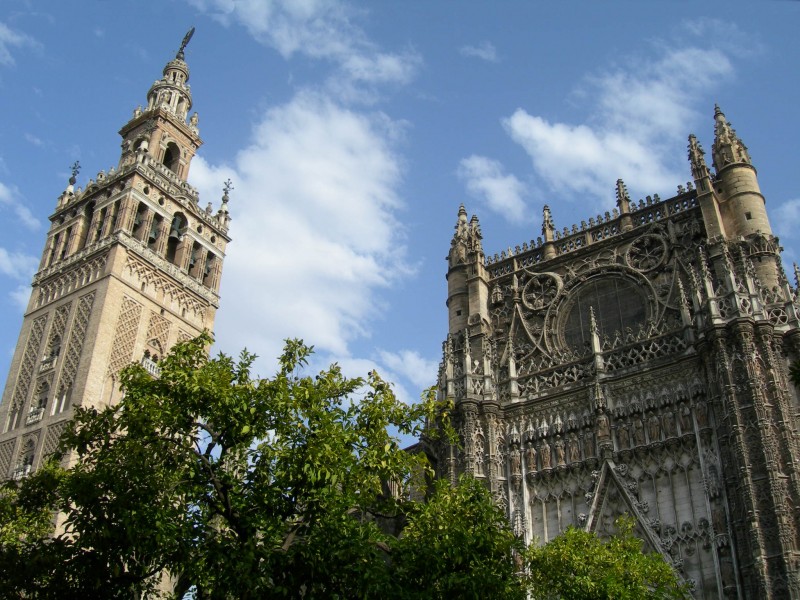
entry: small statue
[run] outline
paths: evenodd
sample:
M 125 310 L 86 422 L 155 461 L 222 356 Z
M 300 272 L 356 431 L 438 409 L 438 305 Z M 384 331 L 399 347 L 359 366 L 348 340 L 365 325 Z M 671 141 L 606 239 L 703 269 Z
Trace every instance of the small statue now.
M 540 448 L 540 451 L 542 463 L 542 469 L 546 470 L 551 468 L 551 452 L 549 444 L 545 440 Z
M 536 461 L 536 451 L 532 443 L 527 446 L 525 453 L 525 459 L 526 467 L 528 472 L 536 472 L 537 468 Z
M 564 443 L 561 437 L 557 436 L 555 444 L 556 460 L 557 466 L 565 466 L 565 448 Z

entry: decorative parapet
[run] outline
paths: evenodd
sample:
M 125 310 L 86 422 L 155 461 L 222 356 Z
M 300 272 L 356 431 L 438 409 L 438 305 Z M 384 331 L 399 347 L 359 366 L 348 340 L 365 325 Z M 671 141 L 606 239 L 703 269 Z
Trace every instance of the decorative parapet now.
M 565 227 L 561 232 L 555 231 L 554 244 L 558 255 L 564 255 L 579 249 L 618 235 L 622 232 L 621 217 L 617 209 L 582 222 L 580 226 L 573 224 L 571 229 Z M 679 186 L 678 195 L 662 202 L 657 194 L 630 204 L 630 216 L 634 228 L 662 220 L 672 215 L 688 211 L 698 207 L 696 194 L 690 182 L 686 188 Z M 540 237 L 534 240 L 487 257 L 485 264 L 490 270 L 492 278 L 513 272 L 520 268 L 535 266 L 543 260 L 542 248 L 544 241 Z
M 123 232 L 118 232 L 115 236 L 119 243 L 132 251 L 137 255 L 145 259 L 162 271 L 171 276 L 186 288 L 190 290 L 216 307 L 219 305 L 219 295 L 211 289 L 204 286 L 178 267 L 165 259 L 152 250 L 144 243 Z
M 174 172 L 145 153 L 137 153 L 135 158 L 116 171 L 112 166 L 108 172 L 100 171 L 96 176 L 96 181 L 90 179 L 85 189 L 77 188 L 64 205 L 59 206 L 59 211 L 78 202 L 86 196 L 93 194 L 103 187 L 107 187 L 127 177 L 136 172 L 159 187 L 195 217 L 209 226 L 225 233 L 228 229 L 228 225 L 224 223 L 214 214 L 198 209 L 199 195 L 198 190 L 187 182 L 180 179 Z

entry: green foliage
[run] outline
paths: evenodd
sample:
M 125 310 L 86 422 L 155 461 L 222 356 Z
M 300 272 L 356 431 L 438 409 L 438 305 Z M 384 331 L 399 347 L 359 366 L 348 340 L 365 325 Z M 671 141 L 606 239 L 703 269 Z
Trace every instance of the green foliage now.
M 686 598 L 688 593 L 684 586 L 680 585 L 674 572 L 659 554 L 642 553 L 642 540 L 633 536 L 633 520 L 620 518 L 617 522 L 618 535 L 604 541 L 593 534 L 571 527 L 544 546 L 529 549 L 528 557 L 531 597 L 537 600 L 604 600 L 609 599 L 632 600 Z
M 43 469 L 0 497 L 0 514 L 3 518 L 0 572 L 10 567 L 21 569 L 17 586 L 4 589 L 7 596 L 126 598 L 154 594 L 166 572 L 176 581 L 180 593 L 191 589 L 201 598 L 298 597 L 379 597 L 390 581 L 388 536 L 378 527 L 372 514 L 398 515 L 401 503 L 383 493 L 386 481 L 404 482 L 425 471 L 424 456 L 405 453 L 388 431 L 417 436 L 425 420 L 435 418 L 437 409 L 431 394 L 415 407 L 398 402 L 389 385 L 373 372 L 365 379 L 347 379 L 336 365 L 313 376 L 303 373 L 312 349 L 297 341 L 288 341 L 275 377 L 259 379 L 250 374 L 255 356 L 244 351 L 238 361 L 224 355 L 210 360 L 205 352 L 210 339 L 206 336 L 177 346 L 160 364 L 160 378 L 154 379 L 136 364 L 122 373 L 124 400 L 112 408 L 79 410 L 63 438 L 61 450 L 72 466 L 67 470 Z M 39 524 L 43 511 L 48 525 L 52 514 L 61 514 L 63 529 L 49 539 Z M 43 570 L 35 556 L 50 564 Z
M 411 506 L 409 521 L 396 545 L 392 556 L 401 598 L 464 598 L 521 599 L 526 598 L 524 579 L 517 575 L 522 565 L 523 544 L 512 533 L 506 515 L 496 506 L 486 486 L 471 478 L 465 478 L 454 488 L 445 480 L 437 481 L 432 495 L 428 502 Z

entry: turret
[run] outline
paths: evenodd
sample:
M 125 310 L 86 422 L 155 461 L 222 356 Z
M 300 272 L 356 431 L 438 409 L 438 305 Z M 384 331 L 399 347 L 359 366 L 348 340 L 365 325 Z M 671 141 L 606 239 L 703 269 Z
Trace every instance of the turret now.
M 465 208 L 462 203 L 459 208 L 455 231 L 447 259 L 449 267 L 447 275 L 448 285 L 449 332 L 454 333 L 463 330 L 477 318 L 478 322 L 487 317 L 489 295 L 488 280 L 484 265 L 484 255 L 481 241 L 482 236 L 478 219 L 474 215 L 468 222 Z
M 715 106 L 715 140 L 712 149 L 713 163 L 716 174 L 714 189 L 718 196 L 726 231 L 729 237 L 747 236 L 759 232 L 766 235 L 772 234 L 765 207 L 765 201 L 758 184 L 756 170 L 753 166 L 747 149 L 718 106 Z

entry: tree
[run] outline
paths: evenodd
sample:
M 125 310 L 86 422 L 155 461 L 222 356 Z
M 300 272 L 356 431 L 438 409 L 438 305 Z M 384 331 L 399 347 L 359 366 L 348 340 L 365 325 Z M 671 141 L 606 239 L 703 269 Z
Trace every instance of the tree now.
M 288 341 L 273 378 L 257 378 L 250 373 L 255 357 L 245 351 L 239 359 L 207 356 L 208 335 L 176 346 L 161 362 L 157 379 L 135 364 L 122 372 L 123 401 L 113 407 L 77 410 L 52 461 L 21 482 L 8 482 L 0 491 L 0 598 L 150 598 L 158 595 L 204 599 L 255 598 L 374 598 L 404 600 L 415 598 L 525 598 L 528 579 L 520 574 L 526 565 L 526 552 L 482 483 L 466 478 L 453 488 L 444 481 L 436 482 L 426 503 L 388 493 L 389 486 L 420 486 L 431 473 L 423 454 L 405 453 L 389 431 L 417 436 L 426 422 L 441 421 L 441 430 L 455 436 L 431 393 L 414 407 L 398 402 L 388 384 L 372 372 L 366 379 L 345 377 L 336 364 L 315 375 L 305 373 L 312 349 L 297 341 Z M 615 566 L 638 565 L 633 541 L 626 539 Z M 532 574 L 551 567 L 544 550 L 530 565 Z M 662 580 L 644 579 L 651 588 Z M 606 576 L 598 566 L 593 577 Z
M 312 349 L 289 340 L 274 378 L 256 379 L 250 374 L 254 356 L 245 352 L 237 362 L 226 356 L 207 358 L 208 336 L 179 345 L 161 362 L 160 378 L 154 379 L 136 364 L 125 369 L 121 378 L 124 401 L 102 410 L 78 410 L 62 441 L 61 451 L 74 466 L 59 472 L 46 495 L 48 509 L 63 516 L 64 531 L 32 548 L 62 565 L 55 579 L 35 569 L 25 575 L 24 593 L 30 596 L 138 597 L 153 594 L 167 572 L 183 591 L 193 589 L 199 598 L 250 597 L 298 597 L 301 590 L 310 597 L 322 590 L 331 597 L 378 597 L 389 576 L 384 549 L 387 537 L 370 517 L 372 512 L 397 513 L 397 501 L 383 493 L 386 481 L 404 481 L 420 469 L 422 456 L 404 453 L 387 428 L 414 436 L 427 416 L 433 418 L 433 399 L 408 407 L 396 399 L 389 385 L 372 372 L 366 380 L 345 378 L 336 365 L 314 376 L 302 373 Z M 5 543 L 0 551 L 0 567 L 23 563 Z M 25 480 L 18 493 L 37 487 L 51 467 Z
M 472 478 L 462 478 L 458 486 L 452 487 L 448 481 L 440 480 L 436 482 L 433 493 L 427 502 L 410 506 L 409 521 L 394 548 L 392 559 L 398 586 L 403 598 L 526 599 L 525 579 L 520 574 L 524 549 L 522 541 L 513 535 L 506 515 L 494 502 L 489 491 L 484 484 Z
M 628 518 L 622 518 L 617 521 L 618 534 L 605 541 L 592 533 L 571 527 L 545 545 L 537 548 L 530 548 L 527 555 L 531 597 L 538 600 L 562 599 L 567 600 L 602 600 L 609 599 L 632 600 L 683 598 L 688 596 L 686 587 L 680 584 L 673 570 L 659 554 L 642 552 L 643 541 L 633 535 L 634 522 Z

